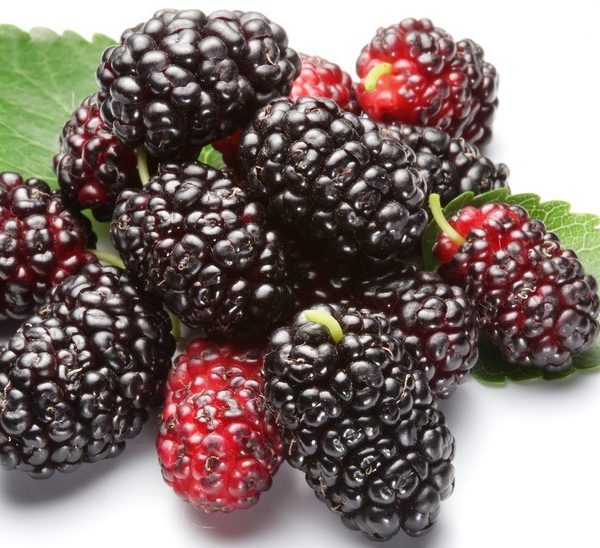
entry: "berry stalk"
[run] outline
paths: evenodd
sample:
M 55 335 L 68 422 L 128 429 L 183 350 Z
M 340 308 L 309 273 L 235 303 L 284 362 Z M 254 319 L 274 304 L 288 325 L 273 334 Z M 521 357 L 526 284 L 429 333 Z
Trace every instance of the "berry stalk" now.
M 112 253 L 100 250 L 94 249 L 90 249 L 89 252 L 96 256 L 98 260 L 107 264 L 114 266 L 123 270 L 127 270 L 121 258 L 116 255 Z
M 392 74 L 393 70 L 393 64 L 383 62 L 372 67 L 363 82 L 365 90 L 371 92 L 375 91 L 377 83 L 380 77 L 385 75 Z
M 322 325 L 327 329 L 334 343 L 338 344 L 343 339 L 344 333 L 339 323 L 331 314 L 318 310 L 307 310 L 302 313 L 308 321 Z
M 181 323 L 179 317 L 171 313 L 169 313 L 170 318 L 172 326 L 171 333 L 177 344 L 181 339 Z
M 431 213 L 435 221 L 443 233 L 447 235 L 452 241 L 459 245 L 462 245 L 466 239 L 455 230 L 444 216 L 439 195 L 434 193 L 429 196 L 429 204 Z
M 142 145 L 137 148 L 137 168 L 140 180 L 143 186 L 146 186 L 150 179 L 150 176 L 148 166 L 147 152 L 145 147 Z

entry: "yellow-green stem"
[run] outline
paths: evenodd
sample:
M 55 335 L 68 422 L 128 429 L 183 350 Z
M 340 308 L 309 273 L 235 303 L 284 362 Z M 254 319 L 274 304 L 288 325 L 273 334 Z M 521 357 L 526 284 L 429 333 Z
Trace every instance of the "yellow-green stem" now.
M 442 232 L 443 232 L 453 241 L 459 245 L 462 245 L 465 241 L 464 237 L 457 232 L 450 224 L 443 213 L 439 194 L 432 193 L 429 198 L 429 204 L 432 215 Z
M 179 317 L 175 315 L 170 313 L 169 315 L 170 317 L 172 326 L 171 333 L 176 342 L 179 342 L 181 338 L 181 325 Z
M 139 176 L 143 186 L 144 186 L 150 181 L 150 176 L 148 167 L 147 152 L 144 146 L 140 145 L 137 149 L 137 168 Z
M 93 249 L 87 250 L 96 256 L 100 261 L 119 268 L 125 270 L 125 266 L 121 258 L 114 254 L 109 252 Z
M 318 310 L 306 310 L 303 314 L 308 321 L 323 325 L 328 331 L 334 343 L 338 344 L 343 339 L 344 333 L 338 321 L 329 313 Z
M 376 65 L 372 67 L 367 75 L 364 80 L 363 84 L 366 91 L 373 92 L 376 88 L 377 82 L 381 76 L 393 73 L 393 64 L 384 62 Z

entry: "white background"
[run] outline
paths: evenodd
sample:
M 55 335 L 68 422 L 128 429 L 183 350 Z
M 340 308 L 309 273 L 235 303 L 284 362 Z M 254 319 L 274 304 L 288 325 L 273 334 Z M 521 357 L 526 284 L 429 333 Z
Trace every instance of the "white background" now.
M 353 73 L 355 58 L 377 28 L 410 16 L 428 17 L 458 38 L 471 37 L 481 44 L 501 75 L 500 100 L 494 139 L 486 153 L 510 165 L 513 191 L 539 193 L 545 199 L 568 199 L 576 210 L 600 213 L 599 193 L 600 97 L 598 22 L 600 1 L 540 2 L 520 2 L 516 9 L 507 2 L 415 1 L 314 2 L 306 0 L 269 2 L 256 0 L 228 4 L 209 0 L 175 7 L 199 7 L 205 10 L 232 8 L 262 11 L 285 27 L 295 49 L 328 57 Z M 388 545 L 403 548 L 476 548 L 598 546 L 600 422 L 600 373 L 589 373 L 558 383 L 538 383 L 492 388 L 471 380 L 449 401 L 442 404 L 457 441 L 455 494 L 445 503 L 435 531 L 416 541 L 400 534 Z M 243 546 L 248 547 L 367 546 L 370 542 L 344 528 L 338 518 L 317 501 L 299 473 L 284 465 L 272 488 L 254 509 L 229 515 L 204 516 L 175 497 L 162 481 L 153 446 L 155 430 L 150 424 L 118 460 L 83 467 L 74 474 L 37 482 L 18 472 L 0 474 L 0 543 L 5 547 L 64 546 L 141 546 L 198 547 Z M 46 26 L 59 31 L 72 28 L 89 38 L 96 31 L 117 37 L 123 29 L 146 18 L 164 5 L 161 1 L 129 2 L 123 1 L 55 2 L 2 2 L 0 21 L 26 28 Z

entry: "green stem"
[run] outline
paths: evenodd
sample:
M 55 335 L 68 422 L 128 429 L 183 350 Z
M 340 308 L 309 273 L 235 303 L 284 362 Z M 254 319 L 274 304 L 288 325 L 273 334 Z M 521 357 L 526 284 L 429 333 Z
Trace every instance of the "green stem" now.
M 329 313 L 318 310 L 305 310 L 303 313 L 306 320 L 323 325 L 328 331 L 334 343 L 338 344 L 343 339 L 344 333 L 338 321 Z
M 144 186 L 150 181 L 150 176 L 148 167 L 147 152 L 144 146 L 140 145 L 137 149 L 137 168 L 139 176 L 143 186 Z
M 393 64 L 384 62 L 376 65 L 372 67 L 367 75 L 364 80 L 363 84 L 366 91 L 371 92 L 375 91 L 377 82 L 381 76 L 385 75 L 392 74 L 393 70 Z
M 181 337 L 181 325 L 179 317 L 173 314 L 169 313 L 172 325 L 171 333 L 177 344 L 180 341 Z
M 460 246 L 465 242 L 465 238 L 453 228 L 444 216 L 439 195 L 434 193 L 432 193 L 429 198 L 429 206 L 433 217 L 441 230 L 453 241 Z
M 116 255 L 112 253 L 100 250 L 92 249 L 87 250 L 96 256 L 100 261 L 119 268 L 125 270 L 126 268 L 121 258 Z

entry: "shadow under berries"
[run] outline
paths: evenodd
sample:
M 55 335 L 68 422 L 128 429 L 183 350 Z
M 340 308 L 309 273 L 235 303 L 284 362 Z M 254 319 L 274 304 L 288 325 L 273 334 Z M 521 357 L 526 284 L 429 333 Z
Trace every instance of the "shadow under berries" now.
M 70 474 L 58 473 L 45 480 L 37 480 L 17 471 L 3 473 L 0 477 L 0 495 L 9 498 L 12 503 L 28 507 L 35 506 L 42 506 L 79 493 L 86 490 L 90 486 L 98 482 L 120 468 L 125 468 L 129 465 L 135 465 L 149 453 L 154 457 L 154 447 L 156 436 L 156 421 L 152 414 L 147 424 L 136 438 L 128 441 L 125 450 L 116 458 L 104 460 L 93 464 L 83 463 L 80 467 Z
M 273 523 L 278 521 L 278 517 L 287 505 L 280 501 L 293 499 L 294 506 L 297 501 L 296 484 L 293 480 L 294 471 L 284 463 L 273 479 L 273 485 L 270 490 L 262 494 L 258 503 L 249 509 L 225 513 L 218 512 L 212 513 L 205 513 L 197 509 L 192 504 L 185 504 L 182 513 L 185 521 L 201 530 L 201 534 L 205 534 L 224 539 L 246 538 L 252 535 L 260 535 L 265 528 L 272 527 Z M 312 495 L 311 490 L 307 488 L 308 492 Z

